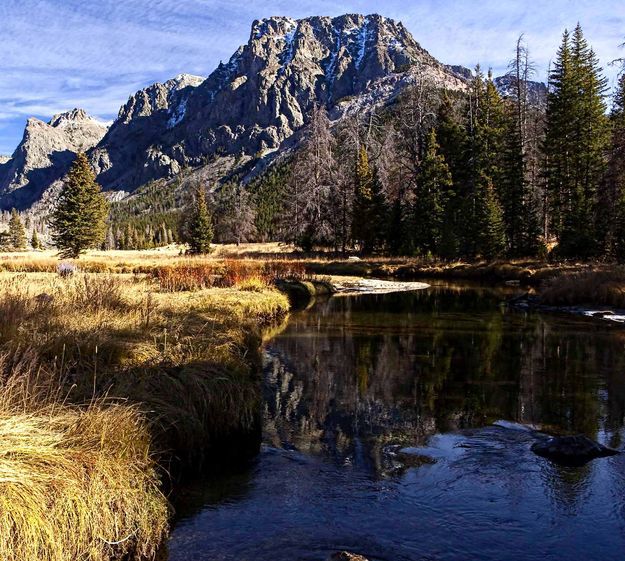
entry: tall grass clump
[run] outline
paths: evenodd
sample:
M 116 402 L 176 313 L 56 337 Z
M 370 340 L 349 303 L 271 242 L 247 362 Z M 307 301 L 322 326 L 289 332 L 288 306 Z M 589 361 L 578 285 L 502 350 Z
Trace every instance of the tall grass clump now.
M 168 292 L 195 291 L 214 287 L 225 288 L 239 286 L 251 281 L 268 286 L 278 279 L 287 279 L 302 280 L 308 276 L 304 264 L 296 261 L 283 260 L 267 261 L 234 259 L 222 260 L 205 260 L 195 259 L 162 266 L 158 266 L 145 270 L 149 275 L 158 282 L 161 291 Z
M 159 481 L 151 453 L 149 431 L 137 408 L 123 404 L 94 402 L 83 408 L 61 403 L 51 373 L 38 366 L 36 352 L 25 352 L 19 357 L 6 352 L 0 356 L 0 369 L 3 381 L 0 391 L 0 558 L 4 561 L 66 561 L 82 559 L 92 561 L 151 558 L 167 533 L 168 502 L 159 490 Z

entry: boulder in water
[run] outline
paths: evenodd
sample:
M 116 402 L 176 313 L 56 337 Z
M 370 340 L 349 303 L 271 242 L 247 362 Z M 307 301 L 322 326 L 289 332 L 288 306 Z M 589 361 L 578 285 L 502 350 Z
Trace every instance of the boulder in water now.
M 534 453 L 541 456 L 563 465 L 582 465 L 596 458 L 611 456 L 620 453 L 619 451 L 609 448 L 598 443 L 583 435 L 577 435 L 573 436 L 557 436 L 548 438 L 534 443 L 531 448 Z
M 366 558 L 360 555 L 352 553 L 346 551 L 337 552 L 332 554 L 328 557 L 327 561 L 368 561 Z

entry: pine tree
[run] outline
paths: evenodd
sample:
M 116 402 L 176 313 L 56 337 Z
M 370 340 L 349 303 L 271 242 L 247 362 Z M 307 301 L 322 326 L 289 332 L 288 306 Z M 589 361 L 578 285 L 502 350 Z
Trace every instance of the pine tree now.
M 102 193 L 86 157 L 83 153 L 78 153 L 67 176 L 56 207 L 51 217 L 52 238 L 62 257 L 76 258 L 87 249 L 100 246 L 104 240 L 106 229 L 106 219 L 108 215 L 109 205 Z
M 468 173 L 469 168 L 467 148 L 469 144 L 466 128 L 462 125 L 450 97 L 446 94 L 438 112 L 436 135 L 440 148 L 440 152 L 448 166 L 451 174 L 453 185 L 447 192 L 447 198 L 445 206 L 445 214 L 443 222 L 439 252 L 442 257 L 449 258 L 458 256 L 460 249 L 460 239 L 462 235 L 464 226 L 462 218 L 463 204 L 467 197 Z
M 416 250 L 422 254 L 438 254 L 441 248 L 446 206 L 449 192 L 453 186 L 452 176 L 443 156 L 439 153 L 440 149 L 437 140 L 436 133 L 433 128 L 428 135 L 427 146 L 417 181 L 417 187 L 415 195 L 414 219 L 415 229 L 414 236 Z
M 410 241 L 411 236 L 407 235 L 406 213 L 404 207 L 404 203 L 401 197 L 397 196 L 390 206 L 389 215 L 389 221 L 387 229 L 386 240 L 388 251 L 393 255 L 399 255 L 405 252 L 412 253 L 412 247 Z
M 9 231 L 8 229 L 11 250 L 21 250 L 26 248 L 27 244 L 27 240 L 24 226 L 17 211 L 13 207 L 9 222 Z
M 366 242 L 370 252 L 382 248 L 389 235 L 389 215 L 388 206 L 381 179 L 377 165 L 373 170 L 373 175 L 371 185 L 371 203 L 368 212 L 368 239 Z
M 587 257 L 595 253 L 598 248 L 594 225 L 597 217 L 597 202 L 601 198 L 600 187 L 606 168 L 605 153 L 608 136 L 605 101 L 606 81 L 602 76 L 596 55 L 588 45 L 578 24 L 572 36 L 565 31 L 554 68 L 550 76 L 550 87 L 547 110 L 547 126 L 545 142 L 546 174 L 549 203 L 551 233 L 559 238 L 559 253 L 565 256 Z
M 503 225 L 499 200 L 502 180 L 502 150 L 504 138 L 504 114 L 502 101 L 493 82 L 491 72 L 486 81 L 478 65 L 472 86 L 468 127 L 468 171 L 467 190 L 463 198 L 461 211 L 462 221 L 462 253 L 471 256 L 481 255 L 491 257 L 501 253 L 500 245 L 505 242 L 505 234 L 498 231 Z
M 508 75 L 512 83 L 512 95 L 506 106 L 505 119 L 505 140 L 503 148 L 500 197 L 502 201 L 509 255 L 514 257 L 536 255 L 539 245 L 539 226 L 537 210 L 537 199 L 534 186 L 530 183 L 530 175 L 528 171 L 528 124 L 530 109 L 527 88 L 527 83 L 531 76 L 532 69 L 527 48 L 524 44 L 522 35 L 517 42 L 515 58 L 510 62 L 510 71 Z
M 489 177 L 484 177 L 479 185 L 479 202 L 477 206 L 480 210 L 479 222 L 481 226 L 479 233 L 479 242 L 478 246 L 480 255 L 489 259 L 497 258 L 505 251 L 506 241 L 503 214 L 492 181 Z
M 205 191 L 202 185 L 198 185 L 196 189 L 194 200 L 194 206 L 188 226 L 187 241 L 189 245 L 191 254 L 205 254 L 210 252 L 213 233 L 212 217 L 207 204 Z
M 614 258 L 621 262 L 625 262 L 625 68 L 620 76 L 614 98 L 610 119 L 612 130 L 608 169 L 605 188 L 600 206 L 604 211 L 601 215 L 605 216 L 604 250 L 607 256 Z
M 32 248 L 35 250 L 40 249 L 42 247 L 36 230 L 34 229 L 33 229 L 30 243 Z

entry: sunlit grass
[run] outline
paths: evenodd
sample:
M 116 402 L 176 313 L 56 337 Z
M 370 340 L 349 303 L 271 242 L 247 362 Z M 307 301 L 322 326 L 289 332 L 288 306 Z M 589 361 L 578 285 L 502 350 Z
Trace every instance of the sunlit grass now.
M 127 557 L 133 559 L 150 558 L 167 532 L 168 506 L 162 493 L 152 453 L 148 427 L 137 407 L 96 401 L 84 407 L 71 406 L 61 402 L 62 393 L 55 387 L 53 373 L 39 367 L 36 355 L 31 351 L 22 355 L 5 353 L 0 358 L 0 367 L 3 383 L 0 393 L 0 558 L 4 561 L 40 560 L 45 561 L 64 561 L 77 559 L 102 560 Z
M 197 287 L 182 291 L 164 290 L 157 277 L 141 273 L 77 273 L 64 277 L 54 272 L 0 272 L 0 363 L 0 559 L 9 561 L 30 559 L 57 561 L 75 559 L 96 560 L 151 557 L 167 531 L 167 502 L 159 489 L 159 476 L 173 467 L 196 469 L 210 461 L 206 454 L 212 444 L 254 428 L 260 403 L 257 372 L 261 328 L 285 317 L 289 306 L 287 298 L 246 269 L 230 271 L 230 278 L 219 264 L 223 287 Z

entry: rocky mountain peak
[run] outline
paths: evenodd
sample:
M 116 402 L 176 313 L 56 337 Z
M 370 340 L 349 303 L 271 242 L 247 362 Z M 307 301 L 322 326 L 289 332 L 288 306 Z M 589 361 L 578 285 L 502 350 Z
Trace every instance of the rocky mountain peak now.
M 118 115 L 118 121 L 124 124 L 128 124 L 132 120 L 141 117 L 147 117 L 161 110 L 167 110 L 180 92 L 188 88 L 192 88 L 197 86 L 203 82 L 204 78 L 187 74 L 181 74 L 163 83 L 155 83 L 133 94 L 121 108 Z
M 73 123 L 91 120 L 96 120 L 89 116 L 84 109 L 74 108 L 72 110 L 54 115 L 48 124 L 53 127 L 64 126 Z
M 118 117 L 99 144 L 89 152 L 89 159 L 104 189 L 131 191 L 151 180 L 175 176 L 184 166 L 199 166 L 221 156 L 242 156 L 247 159 L 277 151 L 303 126 L 314 104 L 324 104 L 336 120 L 352 111 L 370 110 L 391 100 L 405 88 L 418 80 L 425 80 L 439 87 L 466 89 L 465 80 L 436 60 L 420 46 L 401 23 L 378 15 L 347 14 L 339 17 L 316 16 L 297 20 L 286 17 L 271 17 L 253 21 L 247 43 L 238 48 L 227 63 L 222 63 L 205 79 L 185 73 L 163 83 L 155 83 L 134 93 L 121 108 Z M 68 130 L 73 128 L 60 123 L 86 123 L 84 115 L 70 112 L 54 118 L 49 125 L 40 122 L 31 126 Z
M 29 204 L 38 198 L 44 188 L 64 174 L 77 152 L 90 150 L 101 141 L 108 129 L 107 125 L 91 117 L 82 109 L 75 109 L 56 115 L 47 123 L 36 118 L 28 118 L 22 140 L 10 159 L 0 167 L 0 197 L 2 197 L 2 208 L 21 207 Z
M 179 121 L 176 136 L 191 161 L 216 151 L 252 154 L 275 150 L 301 126 L 314 103 L 322 103 L 331 108 L 342 99 L 363 95 L 379 80 L 405 73 L 413 66 L 418 66 L 421 74 L 437 82 L 454 88 L 463 87 L 463 80 L 448 70 L 425 51 L 414 39 L 402 24 L 378 15 L 347 14 L 337 17 L 316 16 L 298 20 L 285 17 L 273 17 L 256 20 L 252 25 L 248 43 L 239 48 L 226 64 L 221 64 L 190 96 L 185 117 Z M 391 96 L 395 90 L 392 85 L 386 84 L 386 91 Z

